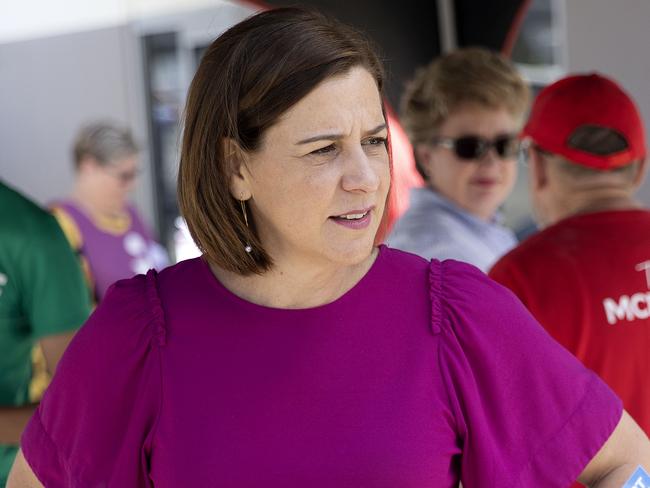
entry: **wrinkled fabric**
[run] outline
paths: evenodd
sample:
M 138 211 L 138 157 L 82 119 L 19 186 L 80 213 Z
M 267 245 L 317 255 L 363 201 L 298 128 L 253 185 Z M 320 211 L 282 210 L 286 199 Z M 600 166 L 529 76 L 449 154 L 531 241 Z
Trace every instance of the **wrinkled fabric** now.
M 202 258 L 185 261 L 164 270 L 117 283 L 71 345 L 44 400 L 23 436 L 23 452 L 39 478 L 49 487 L 221 486 L 226 487 L 455 487 L 461 478 L 465 487 L 567 487 L 611 434 L 621 415 L 621 403 L 603 383 L 550 338 L 512 295 L 473 267 L 453 261 L 431 263 L 413 255 L 383 247 L 371 269 L 353 288 L 332 303 L 309 309 L 287 310 L 255 305 L 231 293 L 214 276 Z

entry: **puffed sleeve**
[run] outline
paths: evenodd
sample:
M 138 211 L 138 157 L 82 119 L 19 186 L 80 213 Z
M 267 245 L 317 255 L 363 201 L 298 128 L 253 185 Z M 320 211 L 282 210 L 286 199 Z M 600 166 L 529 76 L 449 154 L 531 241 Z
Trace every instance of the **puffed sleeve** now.
M 121 281 L 112 286 L 102 302 L 74 338 L 59 364 L 56 374 L 42 401 L 23 434 L 20 444 L 26 459 L 41 482 L 48 488 L 69 487 L 117 487 L 124 488 L 150 486 L 147 467 L 162 393 L 160 356 L 165 340 L 164 315 L 158 299 L 155 273 L 150 271 L 148 275 Z
M 571 484 L 612 433 L 622 414 L 622 403 L 601 380 L 552 339 L 526 310 L 511 292 L 489 279 L 473 266 L 453 261 L 432 261 L 430 270 L 433 331 L 441 335 L 439 361 L 462 446 L 461 479 L 465 488 L 493 486 L 506 487 L 532 486 L 565 488 Z

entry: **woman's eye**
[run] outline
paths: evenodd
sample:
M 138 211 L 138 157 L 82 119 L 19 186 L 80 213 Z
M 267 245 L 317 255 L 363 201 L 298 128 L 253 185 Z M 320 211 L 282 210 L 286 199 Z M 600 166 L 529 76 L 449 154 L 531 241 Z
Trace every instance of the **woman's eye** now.
M 366 145 L 372 146 L 379 145 L 386 145 L 387 139 L 383 137 L 373 137 L 368 139 L 363 143 Z
M 335 148 L 334 144 L 330 144 L 330 145 L 320 148 L 310 152 L 310 154 L 316 155 L 320 155 L 329 153 L 335 150 Z

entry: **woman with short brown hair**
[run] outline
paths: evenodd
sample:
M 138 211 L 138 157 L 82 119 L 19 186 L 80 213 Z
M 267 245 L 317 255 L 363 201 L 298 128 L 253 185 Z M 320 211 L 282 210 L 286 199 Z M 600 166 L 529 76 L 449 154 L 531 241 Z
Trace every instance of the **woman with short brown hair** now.
M 549 338 L 512 297 L 472 267 L 453 262 L 441 263 L 373 244 L 390 185 L 388 134 L 381 98 L 382 80 L 378 60 L 360 35 L 330 18 L 302 9 L 280 9 L 256 15 L 227 31 L 208 49 L 189 92 L 181 165 L 180 192 L 183 212 L 204 256 L 116 284 L 78 335 L 60 365 L 56 378 L 26 431 L 10 486 L 136 486 L 417 487 L 490 486 L 565 486 L 582 472 L 582 480 L 612 487 L 631 472 L 630 466 L 647 460 L 650 447 L 608 388 Z

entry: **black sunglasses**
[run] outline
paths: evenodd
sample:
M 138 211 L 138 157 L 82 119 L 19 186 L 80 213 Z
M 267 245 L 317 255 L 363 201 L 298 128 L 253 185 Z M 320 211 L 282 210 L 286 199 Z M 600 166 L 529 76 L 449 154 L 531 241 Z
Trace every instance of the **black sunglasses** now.
M 459 159 L 468 160 L 480 160 L 492 147 L 501 159 L 511 159 L 516 158 L 521 147 L 521 143 L 517 135 L 505 134 L 490 140 L 477 136 L 471 135 L 463 136 L 456 138 L 437 138 L 432 141 L 433 144 L 453 150 Z

